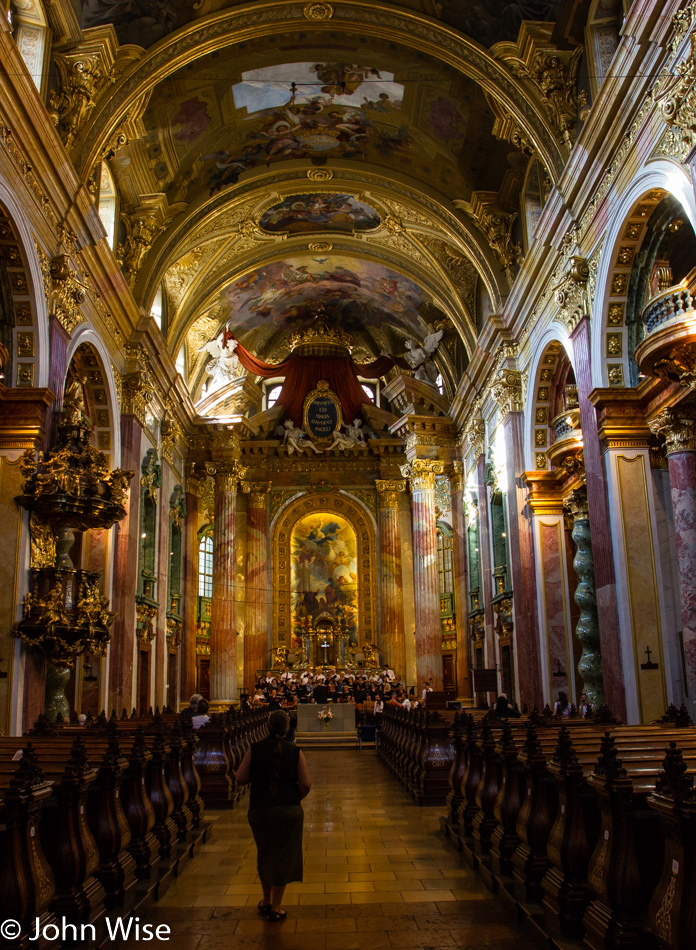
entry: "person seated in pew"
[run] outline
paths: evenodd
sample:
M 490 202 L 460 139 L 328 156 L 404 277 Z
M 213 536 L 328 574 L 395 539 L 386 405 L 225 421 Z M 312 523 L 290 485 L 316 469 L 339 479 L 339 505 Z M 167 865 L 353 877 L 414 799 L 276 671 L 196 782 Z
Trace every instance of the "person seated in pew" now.
M 181 712 L 180 717 L 182 719 L 192 719 L 197 713 L 198 709 L 198 705 L 203 698 L 202 694 L 195 693 L 190 698 L 189 707 Z
M 197 706 L 197 711 L 196 715 L 192 717 L 192 724 L 194 729 L 197 730 L 210 721 L 210 716 L 208 715 L 209 703 L 202 697 Z
M 554 705 L 554 714 L 557 716 L 569 717 L 571 713 L 571 705 L 564 691 L 559 691 L 558 698 Z
M 496 704 L 494 708 L 494 715 L 500 718 L 505 718 L 509 716 L 509 711 L 510 705 L 507 696 L 504 692 L 501 692 L 496 701 Z
M 271 694 L 268 699 L 269 708 L 273 711 L 282 707 L 281 698 L 278 694 L 275 688 L 271 690 Z
M 520 718 L 522 714 L 516 701 L 509 707 L 507 714 L 508 718 Z
M 589 702 L 586 692 L 581 695 L 579 710 L 578 710 L 583 718 L 585 718 L 589 715 L 591 716 L 594 712 L 594 705 Z

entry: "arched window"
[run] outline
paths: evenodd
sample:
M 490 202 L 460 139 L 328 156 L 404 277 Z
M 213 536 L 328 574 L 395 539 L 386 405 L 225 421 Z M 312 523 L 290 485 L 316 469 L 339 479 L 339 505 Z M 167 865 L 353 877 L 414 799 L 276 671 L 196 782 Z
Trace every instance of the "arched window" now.
M 117 213 L 117 194 L 114 180 L 106 162 L 101 162 L 98 195 L 98 213 L 106 231 L 109 244 L 111 248 L 115 250 Z
M 201 597 L 211 598 L 213 590 L 213 541 L 212 534 L 208 533 L 201 538 L 199 545 L 198 570 L 198 596 Z
M 371 402 L 375 403 L 375 391 L 374 387 L 368 384 L 363 383 L 362 388 L 365 394 L 367 395 Z
M 152 303 L 150 314 L 160 329 L 162 329 L 163 299 L 163 294 L 161 284 L 158 288 Z
M 282 390 L 282 384 L 276 384 L 266 389 L 266 408 L 269 409 L 275 405 L 279 397 Z

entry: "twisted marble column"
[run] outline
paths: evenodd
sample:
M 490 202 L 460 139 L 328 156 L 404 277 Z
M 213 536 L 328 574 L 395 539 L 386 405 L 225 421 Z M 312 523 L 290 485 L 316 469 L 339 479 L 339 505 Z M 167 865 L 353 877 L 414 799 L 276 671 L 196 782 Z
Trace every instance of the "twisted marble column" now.
M 406 484 L 404 480 L 389 480 L 377 479 L 375 484 L 379 495 L 380 511 L 380 537 L 382 580 L 382 600 L 380 645 L 383 661 L 395 670 L 397 677 L 405 676 L 405 655 L 403 597 L 400 512 L 400 496 L 405 490 Z
M 686 685 L 690 699 L 696 695 L 696 419 L 692 410 L 682 410 L 678 407 L 663 412 L 649 425 L 653 433 L 664 436 L 669 472 L 673 510 L 675 541 L 679 573 L 683 647 L 686 672 Z
M 402 467 L 402 475 L 409 479 L 412 494 L 413 542 L 416 635 L 416 667 L 419 688 L 427 679 L 434 690 L 441 690 L 443 685 L 442 645 L 435 503 L 435 478 L 444 472 L 444 462 L 417 459 Z
M 268 531 L 267 498 L 271 486 L 270 482 L 257 483 L 241 481 L 242 491 L 248 496 L 247 511 L 247 558 L 246 581 L 246 624 L 244 640 L 244 684 L 250 690 L 255 684 L 257 671 L 269 667 L 268 605 L 269 595 L 267 570 L 268 558 L 268 548 L 267 537 Z
M 213 474 L 215 482 L 213 543 L 213 591 L 211 615 L 210 702 L 225 705 L 237 699 L 237 641 L 235 597 L 236 559 L 236 509 L 238 480 L 245 472 L 236 462 L 216 464 Z
M 572 538 L 577 546 L 573 565 L 580 581 L 574 593 L 574 598 L 581 611 L 576 627 L 576 636 L 582 646 L 582 652 L 577 668 L 583 680 L 583 688 L 590 702 L 596 706 L 604 702 L 604 692 L 599 627 L 596 600 L 594 572 L 587 495 L 585 488 L 573 490 L 565 502 L 565 507 L 573 520 Z

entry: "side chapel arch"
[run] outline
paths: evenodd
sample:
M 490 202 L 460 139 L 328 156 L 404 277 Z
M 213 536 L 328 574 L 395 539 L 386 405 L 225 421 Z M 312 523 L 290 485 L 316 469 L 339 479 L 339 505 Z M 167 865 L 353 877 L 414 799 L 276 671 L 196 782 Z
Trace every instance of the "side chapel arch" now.
M 378 604 L 376 580 L 377 572 L 376 531 L 369 513 L 359 501 L 350 495 L 337 492 L 306 494 L 290 502 L 287 507 L 279 512 L 272 527 L 272 581 L 273 613 L 272 648 L 284 646 L 289 648 L 291 641 L 291 541 L 293 530 L 298 521 L 308 514 L 336 514 L 347 520 L 355 530 L 357 542 L 358 580 L 358 642 L 360 648 L 364 644 L 378 647 Z

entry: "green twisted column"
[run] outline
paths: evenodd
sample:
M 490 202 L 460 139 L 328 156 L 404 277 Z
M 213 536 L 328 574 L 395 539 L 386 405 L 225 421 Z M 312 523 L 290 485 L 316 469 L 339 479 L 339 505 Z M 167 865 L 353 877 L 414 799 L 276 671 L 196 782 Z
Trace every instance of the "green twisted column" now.
M 572 537 L 576 547 L 573 565 L 578 576 L 579 582 L 574 594 L 575 601 L 581 611 L 575 630 L 576 636 L 582 647 L 582 652 L 577 669 L 583 681 L 584 689 L 589 701 L 596 707 L 604 703 L 604 690 L 599 628 L 596 600 L 594 570 L 586 488 L 582 487 L 571 492 L 563 505 L 573 521 Z

